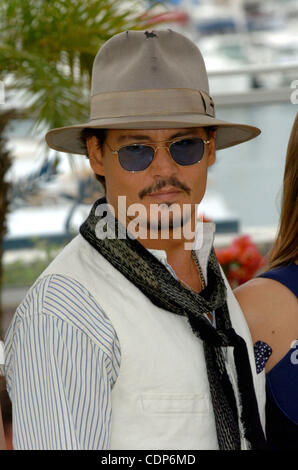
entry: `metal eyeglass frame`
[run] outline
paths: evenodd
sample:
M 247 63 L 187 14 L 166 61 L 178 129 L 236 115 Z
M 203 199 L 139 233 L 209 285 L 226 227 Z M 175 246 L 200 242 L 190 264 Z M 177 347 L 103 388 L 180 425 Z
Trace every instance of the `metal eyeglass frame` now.
M 121 148 L 134 146 L 143 145 L 150 147 L 154 149 L 154 153 L 153 158 L 149 165 L 147 166 L 150 166 L 154 159 L 156 154 L 157 149 L 161 148 L 165 148 L 167 149 L 169 154 L 174 161 L 175 161 L 172 156 L 170 150 L 170 146 L 174 143 L 185 140 L 189 140 L 197 138 L 202 140 L 205 146 L 206 145 L 210 143 L 210 140 L 205 140 L 200 137 L 194 136 L 196 137 L 183 138 L 171 140 L 159 141 L 155 143 L 145 142 L 133 142 L 133 143 L 120 146 L 118 149 L 112 149 L 108 143 L 106 141 L 105 143 L 108 147 L 110 149 L 111 153 L 118 156 L 118 153 Z M 157 145 L 162 143 L 164 144 L 168 144 L 166 145 Z M 201 161 L 200 159 L 197 163 Z

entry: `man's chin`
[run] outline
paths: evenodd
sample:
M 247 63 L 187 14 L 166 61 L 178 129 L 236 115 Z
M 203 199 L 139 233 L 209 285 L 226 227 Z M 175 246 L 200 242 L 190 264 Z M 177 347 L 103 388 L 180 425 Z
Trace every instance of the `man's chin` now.
M 190 213 L 183 217 L 182 218 L 181 214 L 175 216 L 174 214 L 170 214 L 168 218 L 160 216 L 158 219 L 152 217 L 147 220 L 145 220 L 139 225 L 143 227 L 143 230 L 147 231 L 148 238 L 176 239 L 180 239 L 184 238 L 182 233 L 189 233 L 191 230 L 191 220 Z

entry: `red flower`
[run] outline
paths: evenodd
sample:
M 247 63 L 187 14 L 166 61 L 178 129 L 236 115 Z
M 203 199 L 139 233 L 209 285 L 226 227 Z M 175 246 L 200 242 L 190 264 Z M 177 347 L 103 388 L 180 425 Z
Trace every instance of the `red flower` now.
M 260 253 L 256 245 L 252 242 L 251 237 L 247 235 L 244 235 L 233 240 L 231 244 L 227 248 L 215 250 L 218 259 L 227 277 L 228 281 L 233 288 L 237 287 L 237 286 L 246 282 L 255 276 L 257 272 L 266 262 L 265 258 Z
M 217 249 L 216 252 L 217 257 L 221 265 L 225 265 L 230 263 L 237 259 L 237 251 L 234 247 L 230 246 L 229 248 L 221 249 Z

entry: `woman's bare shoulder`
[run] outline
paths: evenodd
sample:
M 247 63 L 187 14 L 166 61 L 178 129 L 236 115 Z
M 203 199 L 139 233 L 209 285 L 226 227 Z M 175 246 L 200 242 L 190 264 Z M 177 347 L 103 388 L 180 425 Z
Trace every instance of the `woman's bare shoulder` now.
M 277 331 L 279 338 L 284 337 L 288 343 L 293 334 L 293 340 L 298 334 L 298 301 L 295 295 L 286 287 L 277 281 L 265 278 L 255 278 L 240 286 L 233 291 L 245 316 L 254 341 L 262 340 L 272 344 Z
M 285 301 L 287 306 L 297 306 L 297 298 L 288 288 L 279 282 L 271 279 L 259 277 L 261 278 L 254 278 L 238 287 L 234 290 L 234 294 L 241 306 L 242 306 L 247 310 L 253 309 L 253 311 L 260 310 L 264 313 L 269 309 L 271 311 L 273 307 L 278 308 L 285 305 Z

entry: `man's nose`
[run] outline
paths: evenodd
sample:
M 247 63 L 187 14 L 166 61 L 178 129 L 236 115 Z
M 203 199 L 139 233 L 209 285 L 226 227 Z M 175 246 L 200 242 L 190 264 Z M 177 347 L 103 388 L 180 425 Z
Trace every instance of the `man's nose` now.
M 178 165 L 171 156 L 170 151 L 165 145 L 159 145 L 155 147 L 155 154 L 152 162 L 149 168 L 151 169 L 155 176 L 162 175 L 172 175 L 176 173 L 178 169 Z

